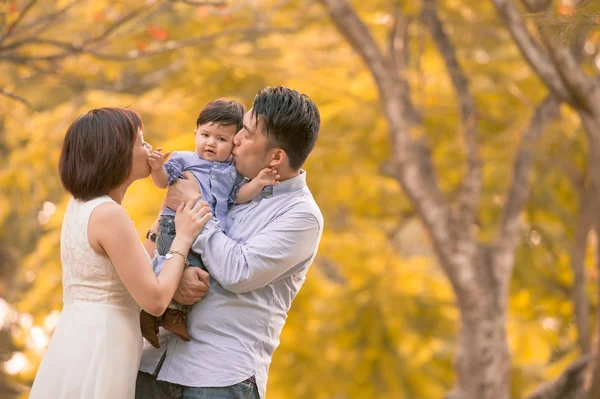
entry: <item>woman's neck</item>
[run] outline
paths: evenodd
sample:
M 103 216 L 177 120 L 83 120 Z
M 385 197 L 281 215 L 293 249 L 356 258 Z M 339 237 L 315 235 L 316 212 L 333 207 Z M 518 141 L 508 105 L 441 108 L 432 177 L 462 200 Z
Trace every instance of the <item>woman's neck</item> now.
M 127 182 L 125 183 L 119 187 L 112 190 L 107 194 L 112 200 L 121 205 L 127 190 L 127 189 L 131 183 Z

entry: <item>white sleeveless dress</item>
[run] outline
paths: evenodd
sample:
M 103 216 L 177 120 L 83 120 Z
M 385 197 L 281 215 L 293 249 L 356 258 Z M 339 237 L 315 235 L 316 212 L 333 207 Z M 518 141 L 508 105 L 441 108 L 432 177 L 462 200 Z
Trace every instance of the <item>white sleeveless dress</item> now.
M 61 241 L 61 256 L 63 272 L 63 310 L 47 351 L 39 368 L 30 393 L 30 399 L 81 399 L 129 399 L 135 396 L 135 383 L 142 351 L 142 341 L 138 306 L 123 284 L 109 258 L 96 253 L 89 244 L 87 231 L 89 218 L 94 208 L 100 204 L 112 201 L 107 195 L 92 200 L 83 202 L 73 199 L 69 202 L 63 221 Z M 151 268 L 150 257 L 147 266 Z

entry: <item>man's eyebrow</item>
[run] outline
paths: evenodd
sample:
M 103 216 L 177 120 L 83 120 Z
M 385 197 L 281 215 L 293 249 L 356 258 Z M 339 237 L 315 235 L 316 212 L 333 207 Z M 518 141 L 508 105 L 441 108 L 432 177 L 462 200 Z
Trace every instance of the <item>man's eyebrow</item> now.
M 250 127 L 246 124 L 244 123 L 242 124 L 243 126 L 248 132 L 253 133 L 253 130 L 249 128 Z

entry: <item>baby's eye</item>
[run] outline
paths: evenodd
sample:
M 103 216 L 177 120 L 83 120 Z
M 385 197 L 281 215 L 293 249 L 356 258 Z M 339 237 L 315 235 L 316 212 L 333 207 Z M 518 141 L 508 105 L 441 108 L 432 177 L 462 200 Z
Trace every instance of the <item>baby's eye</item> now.
M 221 137 L 218 139 L 218 140 L 222 142 L 226 142 L 226 139 Z
M 200 134 L 203 136 L 201 137 L 208 137 L 208 135 L 209 134 L 205 133 Z

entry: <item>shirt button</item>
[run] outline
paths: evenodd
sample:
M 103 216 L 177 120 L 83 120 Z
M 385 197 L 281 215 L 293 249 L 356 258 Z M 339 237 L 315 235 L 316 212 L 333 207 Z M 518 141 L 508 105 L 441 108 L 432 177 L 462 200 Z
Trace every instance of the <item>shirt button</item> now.
M 216 177 L 215 175 L 211 175 L 211 177 L 213 180 L 217 178 Z
M 233 172 L 231 172 L 231 176 L 234 177 L 237 175 Z
M 212 167 L 215 169 L 219 166 L 215 163 L 215 165 L 214 163 Z

